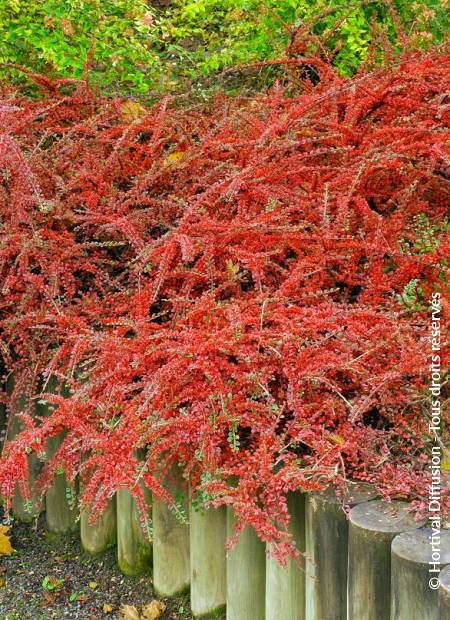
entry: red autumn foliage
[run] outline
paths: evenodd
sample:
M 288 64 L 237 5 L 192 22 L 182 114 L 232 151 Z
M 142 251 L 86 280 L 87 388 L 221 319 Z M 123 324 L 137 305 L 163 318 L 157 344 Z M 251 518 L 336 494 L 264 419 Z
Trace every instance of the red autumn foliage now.
M 311 490 L 349 479 L 372 481 L 385 496 L 398 495 L 423 502 L 427 495 L 429 432 L 429 299 L 441 286 L 450 242 L 445 221 L 450 194 L 448 165 L 450 56 L 435 53 L 405 57 L 400 64 L 344 80 L 322 61 L 307 60 L 321 78 L 314 87 L 304 78 L 296 95 L 278 85 L 267 93 L 240 100 L 218 99 L 209 107 L 181 111 L 167 101 L 130 116 L 130 105 L 97 96 L 83 82 L 70 94 L 65 84 L 38 101 L 4 87 L 0 104 L 0 210 L 2 230 L 0 324 L 5 370 L 15 373 L 16 385 L 9 403 L 26 391 L 30 401 L 22 417 L 25 430 L 7 447 L 0 462 L 0 494 L 10 499 L 17 479 L 26 494 L 28 453 L 41 453 L 46 438 L 66 429 L 64 443 L 39 478 L 42 492 L 49 486 L 57 464 L 64 464 L 69 480 L 81 473 L 86 477 L 82 501 L 93 505 L 95 516 L 119 487 L 128 485 L 143 508 L 137 476 L 158 496 L 171 503 L 159 480 L 174 459 L 182 464 L 193 488 L 235 508 L 241 525 L 251 524 L 263 540 L 277 541 L 279 554 L 288 549 L 285 492 L 294 489 Z M 48 417 L 34 414 L 32 396 L 40 391 L 57 406 Z M 70 397 L 50 395 L 40 379 L 52 376 L 71 389 Z M 145 449 L 146 469 L 135 458 L 136 449 Z

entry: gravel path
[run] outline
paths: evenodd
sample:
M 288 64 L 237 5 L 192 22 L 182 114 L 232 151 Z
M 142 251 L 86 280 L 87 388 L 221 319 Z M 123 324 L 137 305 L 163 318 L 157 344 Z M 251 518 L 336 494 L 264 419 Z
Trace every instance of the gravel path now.
M 36 526 L 14 524 L 11 528 L 11 541 L 16 552 L 12 555 L 0 557 L 0 620 L 48 620 L 59 619 L 82 620 L 111 620 L 119 618 L 118 609 L 125 604 L 140 607 L 156 598 L 152 589 L 151 577 L 126 578 L 118 571 L 115 560 L 115 550 L 111 550 L 97 558 L 88 557 L 82 550 L 77 535 L 57 536 L 49 534 L 44 530 L 42 516 Z M 162 599 L 168 607 L 160 619 L 191 619 L 188 595 L 172 599 Z

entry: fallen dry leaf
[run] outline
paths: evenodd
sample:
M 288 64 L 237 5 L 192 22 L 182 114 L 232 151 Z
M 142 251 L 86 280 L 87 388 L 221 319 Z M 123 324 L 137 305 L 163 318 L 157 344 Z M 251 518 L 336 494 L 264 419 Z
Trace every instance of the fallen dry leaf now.
M 42 599 L 42 603 L 45 605 L 50 605 L 54 603 L 58 597 L 60 593 L 54 591 L 50 592 L 48 591 L 44 591 L 43 594 Z
M 14 550 L 11 545 L 11 543 L 8 535 L 9 527 L 0 525 L 0 555 L 7 555 L 11 554 Z
M 166 168 L 173 166 L 180 160 L 181 160 L 184 155 L 184 151 L 175 151 L 167 155 L 163 161 L 163 166 Z
M 147 114 L 147 110 L 140 104 L 136 102 L 131 100 L 127 100 L 122 103 L 120 107 L 121 116 L 124 121 L 128 122 L 132 122 L 138 120 L 143 117 Z
M 136 607 L 128 605 L 122 605 L 119 611 L 119 615 L 118 620 L 141 620 L 140 614 L 138 612 L 136 608 Z
M 330 437 L 331 441 L 336 444 L 341 445 L 345 443 L 345 439 L 340 435 L 334 433 L 330 435 Z
M 166 605 L 161 601 L 155 599 L 155 600 L 151 601 L 148 605 L 143 606 L 142 611 L 142 617 L 146 620 L 158 620 L 162 615 L 166 609 Z
M 76 596 L 76 601 L 80 602 L 82 604 L 86 603 L 89 599 L 89 596 L 81 594 L 80 594 Z

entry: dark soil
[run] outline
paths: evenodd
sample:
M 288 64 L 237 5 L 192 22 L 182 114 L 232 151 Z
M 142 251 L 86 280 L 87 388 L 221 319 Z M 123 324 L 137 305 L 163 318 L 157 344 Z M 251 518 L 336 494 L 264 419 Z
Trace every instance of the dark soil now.
M 121 605 L 133 605 L 140 611 L 141 606 L 157 598 L 153 593 L 151 576 L 128 578 L 119 572 L 115 559 L 115 548 L 97 557 L 90 557 L 83 552 L 77 535 L 56 536 L 45 531 L 42 516 L 36 525 L 13 524 L 10 531 L 12 544 L 16 552 L 10 556 L 0 556 L 0 620 L 46 620 L 59 619 L 82 620 L 112 620 L 118 618 Z M 168 607 L 160 619 L 191 619 L 189 595 L 170 599 L 161 599 Z M 104 610 L 105 604 L 111 607 L 112 611 Z

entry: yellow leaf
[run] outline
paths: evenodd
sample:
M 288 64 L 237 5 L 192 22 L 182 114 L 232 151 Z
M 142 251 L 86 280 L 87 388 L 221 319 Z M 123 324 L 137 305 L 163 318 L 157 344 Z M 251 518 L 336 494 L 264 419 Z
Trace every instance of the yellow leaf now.
M 240 268 L 240 264 L 235 264 L 229 259 L 227 260 L 226 261 L 226 270 L 229 276 L 233 279 L 235 279 L 238 273 Z
M 14 550 L 12 547 L 9 537 L 7 534 L 9 527 L 0 525 L 0 555 L 7 555 L 11 554 Z
M 103 613 L 108 614 L 112 612 L 113 611 L 113 607 L 109 604 L 108 603 L 104 603 L 102 609 Z
M 345 443 L 345 439 L 341 436 L 337 434 L 331 434 L 330 437 L 331 441 L 336 444 L 341 445 Z
M 94 589 L 93 590 L 97 588 L 98 586 L 98 584 L 94 581 L 90 581 L 88 585 L 90 589 Z
M 314 133 L 308 128 L 303 128 L 296 132 L 296 135 L 299 137 L 309 137 Z
M 142 608 L 142 615 L 145 620 L 158 620 L 162 615 L 166 609 L 166 605 L 161 601 L 155 599 L 148 604 Z
M 406 494 L 402 493 L 398 493 L 394 495 L 393 494 L 392 499 L 401 500 L 407 500 L 408 496 Z
M 132 122 L 138 120 L 146 115 L 147 113 L 146 109 L 142 105 L 137 102 L 130 100 L 126 100 L 121 104 L 120 109 L 121 115 L 123 120 L 127 122 Z
M 441 462 L 441 470 L 445 472 L 450 471 L 450 450 L 444 449 L 443 452 Z
M 122 605 L 119 611 L 119 615 L 118 620 L 141 620 L 140 614 L 138 612 L 136 608 L 136 607 L 128 605 Z
M 163 161 L 163 166 L 166 168 L 173 166 L 183 157 L 184 153 L 183 151 L 175 151 L 167 155 Z

